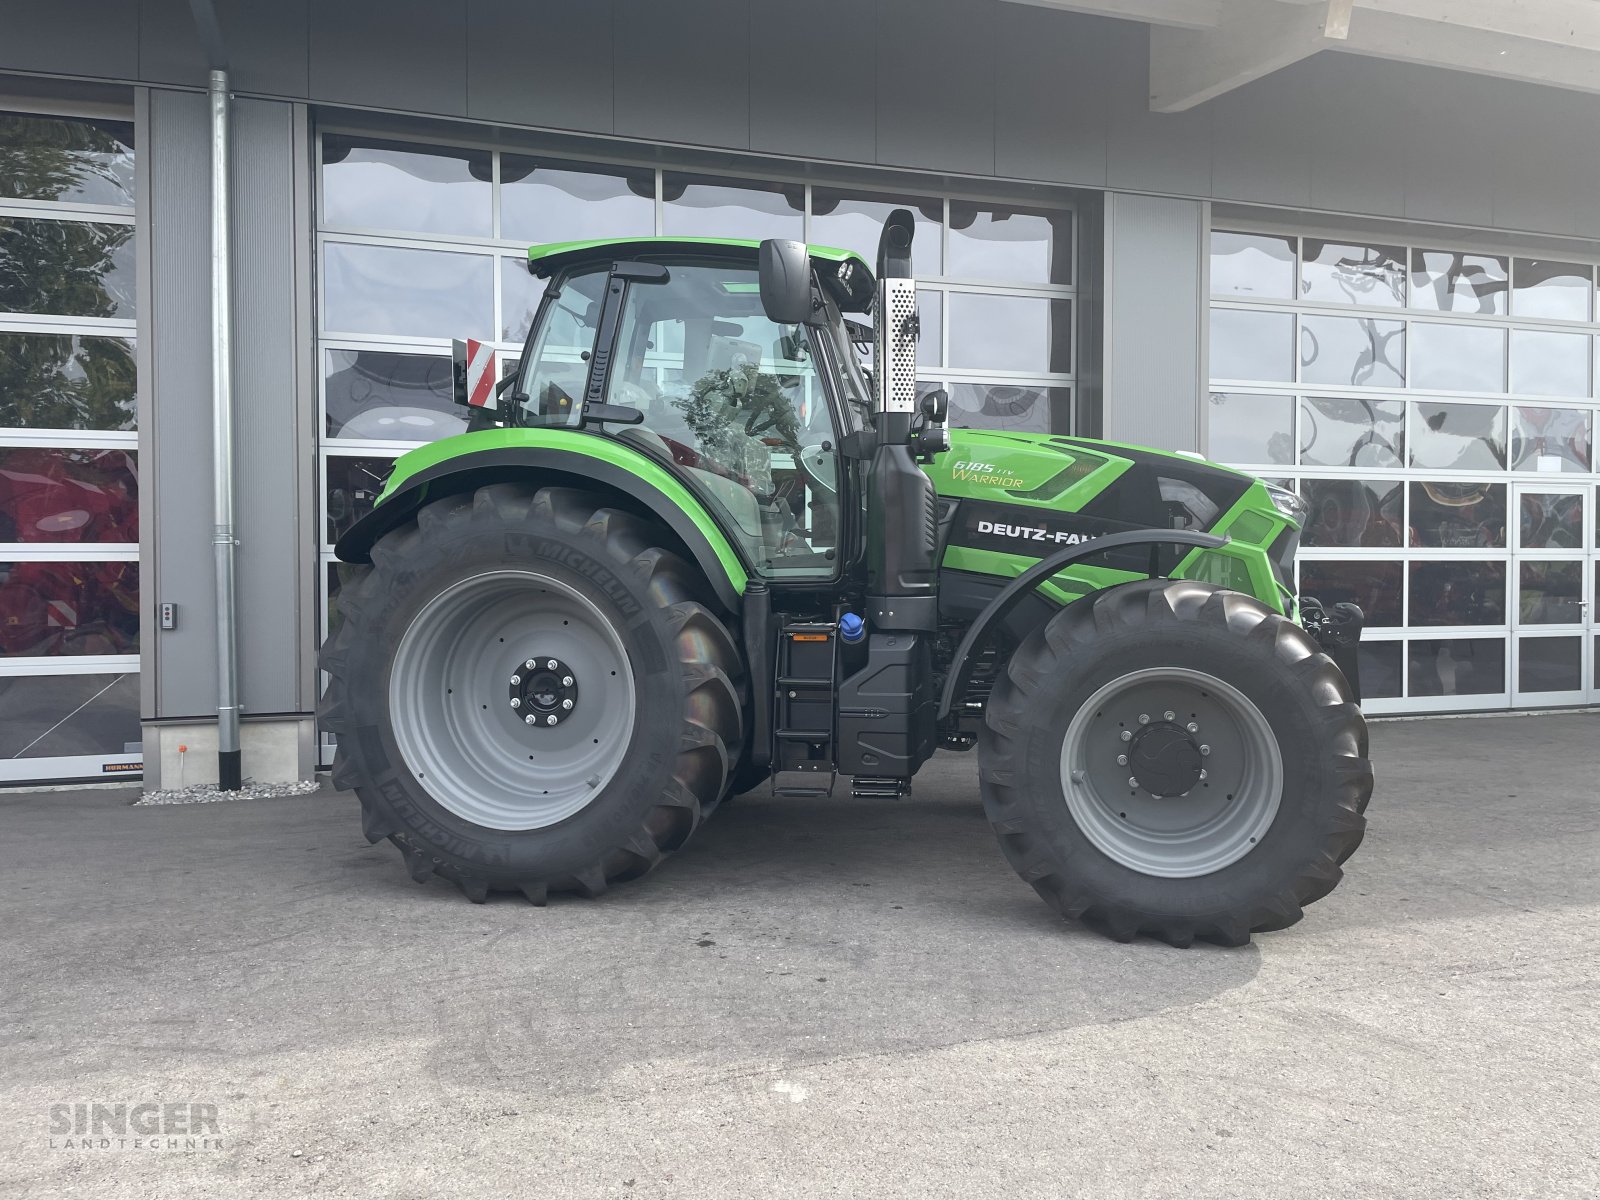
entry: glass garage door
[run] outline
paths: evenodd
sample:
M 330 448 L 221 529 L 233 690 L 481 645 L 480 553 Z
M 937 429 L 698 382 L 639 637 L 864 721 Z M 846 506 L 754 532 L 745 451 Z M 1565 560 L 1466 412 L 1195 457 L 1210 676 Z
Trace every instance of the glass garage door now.
M 475 337 L 494 346 L 504 371 L 514 366 L 543 286 L 525 270 L 529 244 L 609 236 L 700 235 L 790 238 L 853 248 L 873 259 L 882 220 L 893 207 L 910 207 L 918 219 L 915 254 L 924 332 L 918 356 L 923 385 L 949 389 L 952 425 L 1071 432 L 1075 371 L 1076 223 L 1071 210 L 928 195 L 907 195 L 556 157 L 420 141 L 398 141 L 328 128 L 318 135 L 318 334 L 322 408 L 319 453 L 323 508 L 324 625 L 336 616 L 342 569 L 331 554 L 338 536 L 372 507 L 396 456 L 412 446 L 460 431 L 464 419 L 450 401 L 450 337 Z
M 1366 707 L 1374 713 L 1489 710 L 1581 704 L 1595 699 L 1595 506 L 1600 476 L 1594 448 L 1600 320 L 1594 261 L 1494 252 L 1428 241 L 1390 243 L 1268 229 L 1218 228 L 1211 233 L 1210 392 L 1206 423 L 1209 455 L 1295 487 L 1310 509 L 1299 562 L 1300 590 L 1328 602 L 1355 601 L 1369 618 L 1360 660 Z
M 140 768 L 138 487 L 134 342 L 136 321 L 133 128 L 128 122 L 0 111 L 0 784 L 136 772 Z

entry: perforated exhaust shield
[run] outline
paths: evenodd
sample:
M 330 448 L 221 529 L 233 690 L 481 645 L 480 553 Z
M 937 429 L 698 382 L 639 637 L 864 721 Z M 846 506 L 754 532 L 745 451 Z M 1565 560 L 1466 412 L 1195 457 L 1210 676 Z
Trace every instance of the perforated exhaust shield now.
M 908 278 L 888 278 L 880 281 L 878 312 L 875 335 L 875 356 L 880 412 L 912 414 L 916 409 L 916 390 L 918 325 L 915 281 Z

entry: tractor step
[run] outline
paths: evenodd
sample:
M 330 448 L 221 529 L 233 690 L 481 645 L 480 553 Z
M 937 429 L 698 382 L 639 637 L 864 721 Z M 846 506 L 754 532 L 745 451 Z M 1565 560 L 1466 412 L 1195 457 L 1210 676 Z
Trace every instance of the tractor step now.
M 831 795 L 835 766 L 834 727 L 836 624 L 829 622 L 790 622 L 783 627 L 777 663 L 773 742 L 774 793 L 785 795 Z
M 854 798 L 865 799 L 900 799 L 910 793 L 910 780 L 896 777 L 881 777 L 857 776 L 852 779 L 851 791 Z

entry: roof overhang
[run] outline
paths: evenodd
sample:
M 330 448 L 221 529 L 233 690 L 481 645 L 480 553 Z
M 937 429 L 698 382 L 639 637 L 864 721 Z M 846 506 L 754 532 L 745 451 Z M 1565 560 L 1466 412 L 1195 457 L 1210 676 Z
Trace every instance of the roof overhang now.
M 1600 0 L 1068 0 L 1010 0 L 1019 3 L 1139 21 L 1150 25 L 1150 109 L 1159 112 L 1180 112 L 1310 56 L 1330 50 L 1538 83 L 1552 87 L 1600 93 Z

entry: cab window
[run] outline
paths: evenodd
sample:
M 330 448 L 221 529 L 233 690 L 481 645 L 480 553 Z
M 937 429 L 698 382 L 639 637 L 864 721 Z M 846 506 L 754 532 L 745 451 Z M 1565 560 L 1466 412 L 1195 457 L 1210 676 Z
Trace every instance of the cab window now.
M 631 285 L 626 293 L 607 402 L 643 411 L 646 419 L 636 426 L 612 426 L 617 435 L 670 462 L 736 535 L 759 573 L 772 577 L 831 576 L 838 530 L 837 432 L 820 380 L 809 333 L 803 326 L 775 324 L 762 313 L 756 270 L 727 265 L 669 263 L 667 283 Z

